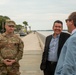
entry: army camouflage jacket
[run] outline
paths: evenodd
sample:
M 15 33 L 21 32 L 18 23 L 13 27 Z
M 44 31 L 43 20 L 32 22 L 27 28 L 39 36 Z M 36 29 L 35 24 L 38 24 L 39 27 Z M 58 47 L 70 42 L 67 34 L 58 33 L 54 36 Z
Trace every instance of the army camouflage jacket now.
M 0 34 L 0 63 L 3 63 L 3 60 L 6 59 L 15 59 L 17 63 L 20 59 L 22 59 L 23 54 L 23 50 L 24 46 L 23 42 L 18 36 L 14 34 L 10 35 L 8 35 L 4 33 L 2 34 Z

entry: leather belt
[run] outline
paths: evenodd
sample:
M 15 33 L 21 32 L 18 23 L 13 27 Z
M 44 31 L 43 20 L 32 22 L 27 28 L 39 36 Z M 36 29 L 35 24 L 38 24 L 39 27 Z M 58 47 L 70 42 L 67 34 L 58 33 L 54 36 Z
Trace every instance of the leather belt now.
M 56 64 L 58 62 L 52 61 L 47 61 L 52 64 Z

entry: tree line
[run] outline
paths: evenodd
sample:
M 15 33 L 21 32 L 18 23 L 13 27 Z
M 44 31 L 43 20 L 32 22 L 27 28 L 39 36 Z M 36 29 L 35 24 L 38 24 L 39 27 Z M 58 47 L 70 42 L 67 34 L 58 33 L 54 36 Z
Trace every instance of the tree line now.
M 6 32 L 5 31 L 5 21 L 7 20 L 11 20 L 8 16 L 4 16 L 0 15 L 0 33 Z M 16 31 L 20 31 L 21 30 L 23 26 L 20 24 L 16 24 L 16 28 L 15 29 Z M 27 33 L 27 31 L 28 22 L 27 21 L 23 21 L 24 26 Z M 31 26 L 28 27 L 31 29 Z

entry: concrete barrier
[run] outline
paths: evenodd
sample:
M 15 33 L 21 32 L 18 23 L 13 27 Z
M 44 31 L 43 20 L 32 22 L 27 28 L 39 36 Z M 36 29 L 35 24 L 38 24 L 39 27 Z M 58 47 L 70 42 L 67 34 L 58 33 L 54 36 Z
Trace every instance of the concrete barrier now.
M 42 49 L 43 51 L 44 49 L 45 41 L 46 37 L 40 33 L 38 32 L 36 32 L 40 45 Z

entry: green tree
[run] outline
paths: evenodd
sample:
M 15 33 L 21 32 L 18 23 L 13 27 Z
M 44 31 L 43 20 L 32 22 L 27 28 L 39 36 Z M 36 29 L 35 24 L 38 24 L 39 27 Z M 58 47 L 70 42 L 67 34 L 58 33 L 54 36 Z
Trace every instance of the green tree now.
M 4 32 L 5 30 L 4 26 L 5 28 L 4 24 L 5 26 L 5 22 L 7 19 L 11 19 L 7 16 L 4 16 L 0 15 L 0 32 Z
M 31 26 L 29 26 L 29 32 L 31 32 Z
M 19 25 L 16 25 L 16 31 L 19 32 L 22 28 L 23 26 L 21 24 L 17 24 Z
M 7 16 L 2 17 L 6 20 L 9 19 L 9 20 L 11 19 Z
M 27 21 L 23 21 L 24 26 L 25 25 L 26 32 L 27 34 L 27 30 L 28 22 Z

